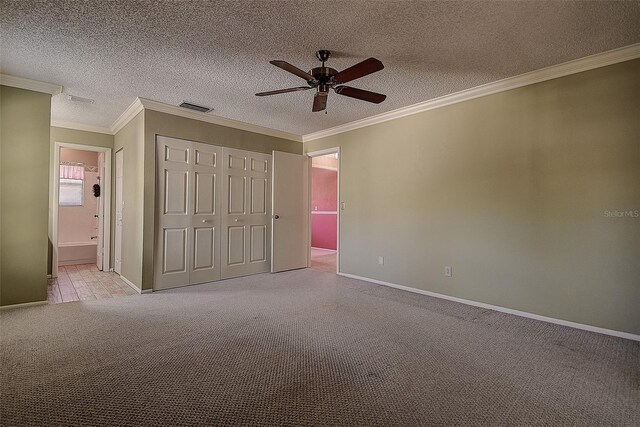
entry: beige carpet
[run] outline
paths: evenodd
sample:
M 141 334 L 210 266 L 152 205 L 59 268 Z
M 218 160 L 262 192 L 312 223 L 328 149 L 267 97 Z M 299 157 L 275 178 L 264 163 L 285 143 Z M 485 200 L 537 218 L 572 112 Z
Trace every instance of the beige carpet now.
M 413 426 L 546 425 L 640 426 L 640 343 L 558 326 L 374 285 L 311 270 L 302 270 L 273 275 L 261 275 L 151 294 L 107 300 L 73 302 L 1 312 L 1 426 L 70 426 L 303 425 L 394 425 Z

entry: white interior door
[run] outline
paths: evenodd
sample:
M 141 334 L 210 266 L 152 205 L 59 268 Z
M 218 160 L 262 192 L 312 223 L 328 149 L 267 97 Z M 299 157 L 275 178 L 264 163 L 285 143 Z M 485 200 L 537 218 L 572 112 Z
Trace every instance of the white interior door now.
M 104 187 L 102 184 L 105 174 L 104 153 L 99 153 L 98 158 L 98 182 L 101 191 L 100 196 L 97 201 L 97 210 L 96 214 L 97 224 L 97 250 L 96 263 L 98 270 L 103 270 L 104 235 L 104 193 L 103 195 Z
M 123 149 L 115 153 L 115 222 L 114 245 L 114 271 L 119 274 L 121 274 L 122 257 L 122 236 L 123 214 L 124 205 L 123 198 Z
M 192 142 L 191 185 L 188 190 L 193 196 L 191 204 L 191 228 L 189 232 L 191 236 L 189 263 L 190 284 L 204 283 L 219 280 L 221 276 L 220 259 L 220 214 L 221 169 L 221 148 L 211 145 Z
M 157 137 L 157 187 L 156 265 L 154 288 L 163 289 L 179 286 L 215 281 L 220 279 L 220 259 L 219 255 L 220 239 L 220 222 L 219 195 L 221 186 L 220 171 L 221 148 L 215 146 L 167 137 Z
M 222 278 L 235 277 L 269 271 L 270 247 L 270 208 L 271 200 L 270 189 L 271 156 L 242 150 L 223 148 L 223 161 L 222 242 Z
M 273 200 L 272 204 L 273 212 L 271 263 L 271 271 L 275 272 L 308 267 L 309 240 L 309 162 L 306 156 L 274 151 L 273 156 L 272 190 Z
M 190 277 L 188 268 L 192 218 L 190 208 L 193 202 L 193 196 L 190 190 L 193 186 L 191 176 L 192 146 L 191 142 L 161 137 L 157 137 L 157 184 L 158 208 L 156 238 L 156 272 L 154 282 L 154 289 L 164 289 L 189 284 Z

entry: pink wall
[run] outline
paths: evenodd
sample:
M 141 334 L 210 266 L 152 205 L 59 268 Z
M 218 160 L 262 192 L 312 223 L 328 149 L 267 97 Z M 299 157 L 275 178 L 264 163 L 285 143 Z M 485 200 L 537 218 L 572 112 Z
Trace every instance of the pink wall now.
M 58 235 L 58 244 L 82 242 L 91 242 L 91 236 L 97 235 L 97 220 L 94 216 L 97 212 L 97 199 L 93 196 L 92 185 L 98 183 L 97 172 L 85 172 L 84 197 L 84 206 L 59 206 Z M 83 163 L 88 166 L 98 166 L 98 153 L 94 152 L 61 148 L 60 155 L 60 161 L 77 162 Z
M 311 245 L 318 248 L 337 249 L 337 171 L 313 167 L 312 172 L 312 240 Z M 317 214 L 313 212 L 333 212 L 327 213 Z

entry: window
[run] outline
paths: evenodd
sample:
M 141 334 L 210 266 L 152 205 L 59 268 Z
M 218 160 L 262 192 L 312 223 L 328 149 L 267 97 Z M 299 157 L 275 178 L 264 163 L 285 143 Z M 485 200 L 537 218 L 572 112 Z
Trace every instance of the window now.
M 83 206 L 84 181 L 76 179 L 60 179 L 59 204 L 61 206 Z
M 84 165 L 78 164 L 74 165 L 62 164 L 60 166 L 59 204 L 61 206 L 83 206 L 84 184 Z

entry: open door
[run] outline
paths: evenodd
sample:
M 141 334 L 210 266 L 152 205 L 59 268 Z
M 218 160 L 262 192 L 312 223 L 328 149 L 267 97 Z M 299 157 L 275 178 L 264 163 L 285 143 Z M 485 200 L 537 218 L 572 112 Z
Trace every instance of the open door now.
M 308 267 L 309 263 L 309 166 L 308 156 L 273 151 L 272 184 L 272 229 L 271 272 L 277 272 Z
M 97 179 L 100 191 L 97 202 L 97 210 L 96 214 L 97 222 L 97 250 L 96 263 L 98 270 L 103 271 L 104 242 L 104 203 L 103 190 L 104 192 L 103 183 L 103 178 L 105 175 L 104 171 L 105 171 L 104 153 L 99 153 L 98 158 L 98 175 Z M 95 189 L 94 194 L 95 196 Z

